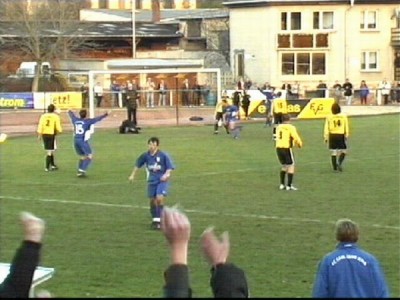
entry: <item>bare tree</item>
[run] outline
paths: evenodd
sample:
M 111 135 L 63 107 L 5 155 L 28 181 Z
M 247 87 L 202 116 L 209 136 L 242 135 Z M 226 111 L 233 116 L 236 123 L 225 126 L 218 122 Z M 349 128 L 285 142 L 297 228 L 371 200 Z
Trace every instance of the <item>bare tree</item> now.
M 7 51 L 0 51 L 3 61 L 7 59 L 14 59 L 18 56 L 21 59 L 35 61 L 37 64 L 35 76 L 32 85 L 32 92 L 38 91 L 38 86 L 40 75 L 40 71 L 42 62 L 49 61 L 52 65 L 56 65 L 57 60 L 61 58 L 65 58 L 75 50 L 80 49 L 85 46 L 86 40 L 82 34 L 85 29 L 86 24 L 79 21 L 79 11 L 82 6 L 82 1 L 76 0 L 0 0 L 0 11 L 2 12 L 0 26 L 0 33 L 3 37 L 3 43 L 0 45 L 1 49 Z

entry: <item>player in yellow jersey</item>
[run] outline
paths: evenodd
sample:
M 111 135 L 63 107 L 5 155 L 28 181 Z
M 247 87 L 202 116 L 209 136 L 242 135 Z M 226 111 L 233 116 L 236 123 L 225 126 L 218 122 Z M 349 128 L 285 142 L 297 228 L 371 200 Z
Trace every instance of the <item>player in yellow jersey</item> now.
M 227 134 L 229 134 L 229 130 L 228 127 L 225 122 L 224 117 L 225 110 L 228 105 L 227 99 L 225 98 L 216 104 L 215 113 L 214 133 L 214 134 L 218 134 L 218 128 L 222 126 L 224 126 L 225 129 Z
M 276 151 L 278 159 L 282 167 L 280 173 L 280 183 L 279 190 L 297 190 L 297 188 L 292 185 L 295 169 L 295 164 L 294 155 L 292 149 L 293 146 L 298 146 L 296 147 L 301 148 L 303 144 L 295 126 L 290 123 L 290 116 L 287 114 L 283 114 L 282 119 L 283 123 L 279 124 L 276 128 Z M 285 186 L 285 179 L 287 173 L 287 183 Z
M 278 97 L 273 100 L 272 105 L 272 110 L 271 108 L 272 113 L 274 126 L 273 127 L 273 138 L 275 141 L 276 137 L 276 129 L 277 125 L 282 123 L 283 122 L 282 118 L 283 114 L 287 114 L 287 103 L 286 99 Z
M 56 143 L 56 135 L 62 132 L 61 122 L 60 117 L 55 111 L 55 105 L 51 104 L 47 107 L 47 112 L 41 115 L 37 129 L 38 136 L 38 140 L 42 139 L 45 151 L 46 151 L 45 166 L 45 172 L 57 170 L 58 168 L 55 163 L 54 158 L 54 153 L 57 148 Z
M 347 151 L 347 139 L 349 136 L 349 124 L 347 115 L 341 113 L 341 108 L 338 103 L 334 103 L 331 108 L 332 114 L 326 117 L 324 128 L 324 139 L 325 143 L 328 143 L 328 147 L 331 153 L 331 163 L 334 171 L 343 171 L 342 165 L 346 155 Z

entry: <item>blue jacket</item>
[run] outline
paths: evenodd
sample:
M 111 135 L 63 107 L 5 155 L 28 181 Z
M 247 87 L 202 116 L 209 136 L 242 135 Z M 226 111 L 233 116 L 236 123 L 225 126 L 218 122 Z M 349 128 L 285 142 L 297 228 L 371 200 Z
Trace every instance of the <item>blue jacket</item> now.
M 356 243 L 338 243 L 336 250 L 326 255 L 319 264 L 317 273 L 313 289 L 313 298 L 389 298 L 389 291 L 384 274 L 377 259 L 374 256 L 359 248 Z

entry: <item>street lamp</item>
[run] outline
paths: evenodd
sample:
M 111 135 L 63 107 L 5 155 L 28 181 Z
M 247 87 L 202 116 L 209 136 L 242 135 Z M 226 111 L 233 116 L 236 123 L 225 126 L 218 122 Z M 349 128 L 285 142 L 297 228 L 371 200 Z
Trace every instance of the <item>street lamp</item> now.
M 178 72 L 178 74 L 174 76 L 175 80 L 175 84 L 176 98 L 175 102 L 176 120 L 176 125 L 179 126 L 179 80 L 184 78 L 187 77 L 183 74 L 179 74 Z
M 131 0 L 131 5 L 132 15 L 131 20 L 132 18 L 132 58 L 135 58 L 136 56 L 136 40 L 135 35 L 136 37 L 136 32 L 135 27 L 136 29 L 135 22 L 135 15 L 136 5 L 135 1 L 137 0 Z

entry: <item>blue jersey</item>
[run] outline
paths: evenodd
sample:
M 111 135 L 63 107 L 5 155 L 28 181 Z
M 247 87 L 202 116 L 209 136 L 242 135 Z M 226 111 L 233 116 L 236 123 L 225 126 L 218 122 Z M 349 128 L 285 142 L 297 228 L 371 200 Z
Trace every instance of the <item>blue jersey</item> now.
M 82 119 L 76 116 L 75 115 L 72 111 L 68 111 L 68 114 L 70 118 L 74 128 L 74 139 L 76 140 L 87 141 L 90 139 L 91 135 L 93 132 L 92 125 L 100 121 L 105 118 L 108 114 L 107 113 L 97 117 L 93 118 L 88 118 Z
M 233 105 L 229 105 L 226 109 L 225 114 L 225 118 L 227 122 L 233 122 L 239 119 L 239 108 L 237 106 Z
M 318 269 L 313 289 L 313 298 L 385 298 L 389 297 L 389 291 L 384 274 L 377 259 L 372 255 L 362 250 L 354 243 L 339 243 L 336 250 L 326 255 L 320 263 Z
M 157 184 L 160 182 L 160 178 L 165 174 L 166 170 L 174 170 L 175 167 L 169 155 L 162 151 L 158 151 L 152 156 L 149 151 L 147 151 L 139 156 L 135 163 L 136 167 L 140 168 L 146 166 L 148 174 L 147 181 L 151 184 Z

